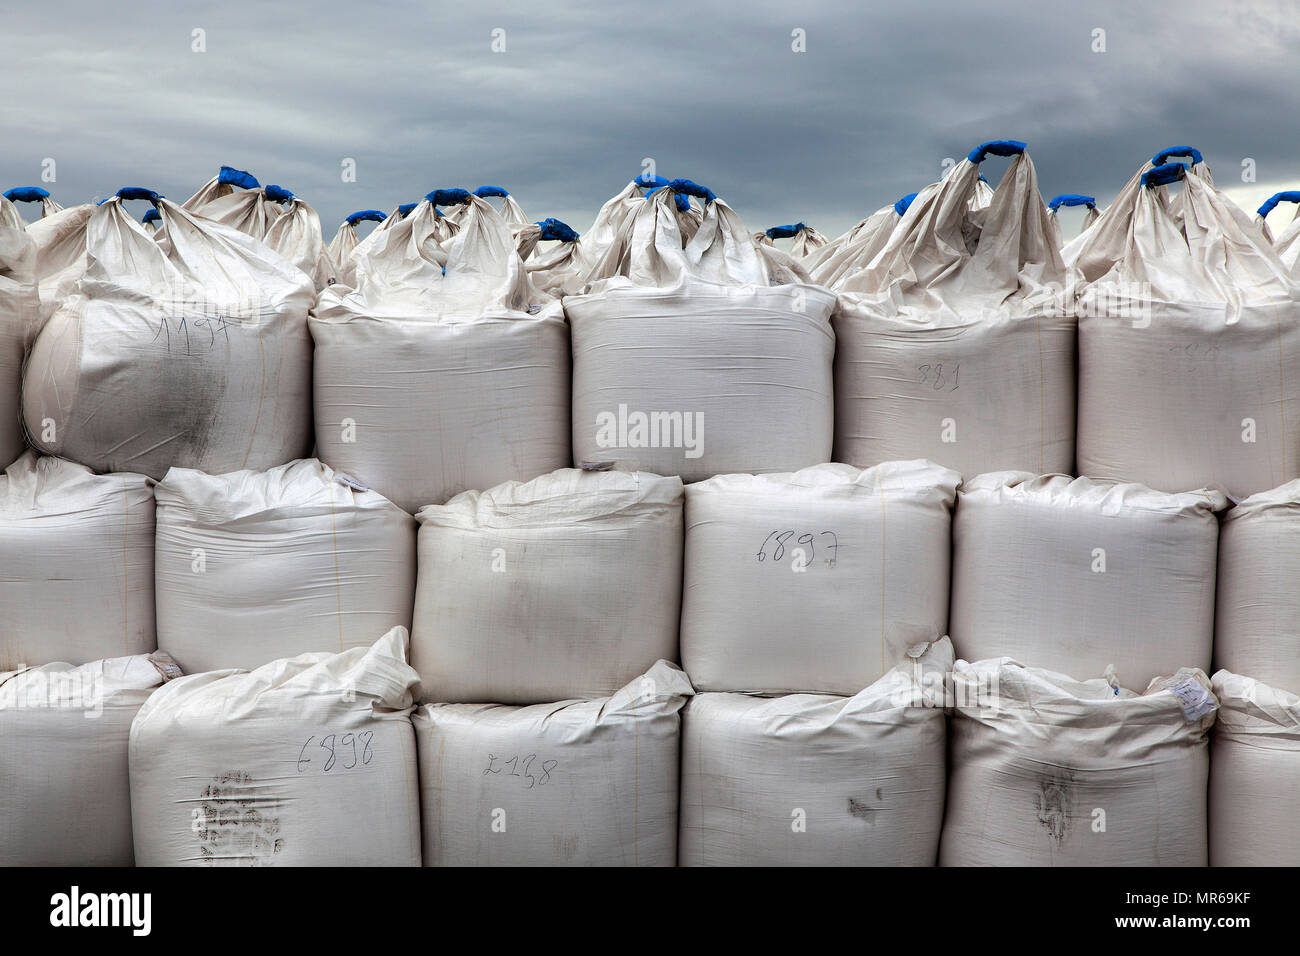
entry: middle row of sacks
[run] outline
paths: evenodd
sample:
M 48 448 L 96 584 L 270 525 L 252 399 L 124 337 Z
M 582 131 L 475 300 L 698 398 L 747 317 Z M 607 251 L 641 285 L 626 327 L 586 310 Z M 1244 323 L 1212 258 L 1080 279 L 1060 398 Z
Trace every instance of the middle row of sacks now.
M 32 446 L 93 468 L 162 477 L 170 466 L 215 473 L 266 468 L 313 454 L 412 512 L 463 492 L 595 461 L 694 481 L 729 472 L 784 472 L 835 459 L 861 466 L 924 457 L 969 476 L 1001 470 L 1114 476 L 1173 492 L 1213 486 L 1240 498 L 1300 477 L 1300 319 L 1300 286 L 1257 226 L 1213 185 L 1202 163 L 1188 167 L 1177 195 L 1166 179 L 1136 175 L 1065 263 L 1029 157 L 1017 151 L 996 191 L 981 184 L 979 149 L 874 233 L 839 249 L 831 288 L 813 283 L 793 257 L 756 244 L 735 212 L 706 189 L 681 180 L 643 196 L 637 181 L 605 205 L 586 239 L 571 239 L 568 281 L 546 281 L 521 258 L 518 231 L 487 201 L 462 190 L 437 190 L 403 218 L 391 217 L 351 253 L 356 278 L 324 288 L 253 237 L 150 193 L 162 220 L 156 235 L 143 228 L 122 204 L 145 193 L 131 189 L 97 207 L 73 207 L 29 227 L 34 253 L 15 235 L 0 294 L 0 408 L 2 465 L 19 453 L 19 331 L 32 340 L 21 380 L 21 418 Z M 77 279 L 39 281 L 59 241 Z
M 949 636 L 967 661 L 1008 655 L 1026 664 L 1082 677 L 1111 673 L 1128 688 L 1186 667 L 1225 668 L 1300 694 L 1300 480 L 1232 507 L 1218 491 L 1165 494 L 1128 482 L 996 472 L 961 483 L 956 472 L 925 461 L 893 462 L 867 469 L 832 463 L 778 475 L 727 475 L 692 484 L 641 472 L 560 470 L 525 483 L 510 482 L 423 508 L 415 517 L 314 460 L 217 476 L 173 468 L 161 482 L 131 474 L 95 475 L 83 466 L 28 452 L 0 480 L 0 669 L 165 651 L 188 673 L 261 664 L 298 654 L 361 647 L 395 625 L 412 629 L 412 658 L 427 701 L 523 704 L 611 694 L 660 659 L 680 662 L 701 691 L 856 693 L 905 660 L 910 648 Z

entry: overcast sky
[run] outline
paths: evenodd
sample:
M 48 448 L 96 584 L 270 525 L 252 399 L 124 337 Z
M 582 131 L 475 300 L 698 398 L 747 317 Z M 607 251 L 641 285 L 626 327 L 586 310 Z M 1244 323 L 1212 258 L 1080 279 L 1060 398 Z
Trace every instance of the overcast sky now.
M 318 208 L 327 240 L 347 212 L 415 200 L 434 187 L 500 184 L 512 192 L 532 219 L 557 216 L 582 231 L 601 204 L 653 159 L 660 175 L 697 179 L 728 200 L 754 230 L 800 219 L 834 235 L 880 206 L 939 178 L 945 157 L 960 157 L 983 139 L 1027 140 L 1046 199 L 1060 192 L 1094 193 L 1105 205 L 1140 162 L 1165 145 L 1192 144 L 1202 149 L 1219 185 L 1251 210 L 1276 189 L 1300 187 L 1300 3 L 1295 0 L 1211 0 L 1063 3 L 1040 0 L 887 3 L 672 0 L 633 4 L 568 0 L 443 4 L 397 0 L 321 0 L 299 4 L 148 0 L 118 7 L 98 0 L 46 0 L 5 10 L 0 46 L 4 93 L 0 121 L 0 186 L 41 184 L 42 162 L 53 158 L 57 179 L 45 184 L 65 206 L 107 195 L 122 185 L 146 185 L 180 201 L 227 163 L 289 188 Z M 1257 183 L 1242 183 L 1242 161 L 1253 158 Z M 343 182 L 341 163 L 356 161 L 356 182 Z M 804 30 L 806 53 L 792 50 L 794 30 Z M 492 52 L 495 29 L 504 30 L 505 51 Z M 1101 29 L 1106 52 L 1093 52 Z M 196 29 L 207 51 L 194 52 Z

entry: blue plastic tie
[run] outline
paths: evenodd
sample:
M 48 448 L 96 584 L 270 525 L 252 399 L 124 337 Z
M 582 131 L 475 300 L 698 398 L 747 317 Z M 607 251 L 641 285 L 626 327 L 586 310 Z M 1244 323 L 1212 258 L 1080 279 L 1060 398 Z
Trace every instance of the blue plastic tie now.
M 260 188 L 260 183 L 251 173 L 231 167 L 222 165 L 218 175 L 218 183 L 249 189 L 255 189 Z
M 967 157 L 971 163 L 978 165 L 989 155 L 1010 156 L 1022 154 L 1027 147 L 1026 143 L 1014 140 L 997 140 L 984 143 L 972 150 Z
M 26 186 L 24 187 L 14 187 L 4 192 L 3 197 L 13 202 L 21 202 L 32 203 L 42 201 L 50 196 L 49 191 L 37 186 Z
M 579 234 L 565 223 L 557 219 L 549 217 L 537 223 L 541 228 L 540 240 L 551 240 L 569 243 L 579 240 Z
M 386 215 L 382 211 L 375 209 L 368 209 L 355 212 L 346 217 L 345 223 L 355 226 L 358 222 L 367 221 L 382 222 L 386 219 Z
M 1089 208 L 1095 209 L 1095 197 L 1079 194 L 1062 194 L 1053 198 L 1048 204 L 1048 208 L 1054 211 L 1059 209 L 1062 206 L 1070 207 L 1079 206 L 1085 206 Z

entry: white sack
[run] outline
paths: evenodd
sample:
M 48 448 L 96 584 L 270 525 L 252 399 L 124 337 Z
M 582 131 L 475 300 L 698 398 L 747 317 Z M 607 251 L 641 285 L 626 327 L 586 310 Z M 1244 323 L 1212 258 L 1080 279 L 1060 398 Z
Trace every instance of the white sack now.
M 74 292 L 87 267 L 87 226 L 96 207 L 92 204 L 84 204 L 63 209 L 28 225 L 26 232 L 36 246 L 35 277 L 37 281 L 39 298 L 38 313 L 28 326 L 28 341 L 32 340 L 65 299 Z
M 787 475 L 722 475 L 686 487 L 686 524 L 681 647 L 683 663 L 699 691 L 856 694 L 898 663 L 913 644 L 935 641 L 947 632 L 952 507 L 960 475 L 925 461 L 887 463 L 864 471 L 844 464 L 822 464 Z
M 387 230 L 373 232 L 355 253 L 357 287 L 324 290 L 309 323 L 315 343 L 315 401 L 317 453 L 322 460 L 380 492 L 408 511 L 443 502 L 464 490 L 488 488 L 508 480 L 525 480 L 570 464 L 569 335 L 558 303 L 532 288 L 504 220 L 483 200 L 470 196 L 470 207 L 453 233 L 429 200 Z
M 686 240 L 672 189 L 660 188 L 621 223 L 619 239 L 593 272 L 589 292 L 563 300 L 573 333 L 573 456 L 576 463 L 613 461 L 621 469 L 678 475 L 688 482 L 730 472 L 775 472 L 795 470 L 830 459 L 833 409 L 831 364 L 836 342 L 828 320 L 833 298 L 825 289 L 804 283 L 772 285 L 769 267 L 738 216 L 721 200 L 707 202 L 698 231 Z
M 977 660 L 1008 655 L 1031 666 L 1077 675 L 1101 674 L 1112 664 L 1124 686 L 1143 686 L 1154 677 L 1186 667 L 1209 668 L 1213 635 L 1219 511 L 1227 505 L 1222 493 L 1204 490 L 1169 496 L 1135 484 L 1061 476 L 1034 476 L 1024 473 L 993 473 L 966 482 L 958 493 L 953 528 L 953 571 L 950 634 L 960 657 Z
M 369 648 L 353 648 L 340 654 L 316 653 L 273 662 L 250 672 L 224 670 L 184 677 L 168 683 L 141 708 L 130 731 L 129 761 L 135 854 L 139 866 L 222 865 L 267 866 L 418 866 L 420 862 L 419 809 L 415 739 L 410 717 L 418 676 L 405 662 L 406 630 L 396 627 Z
M 7 468 L 0 480 L 0 671 L 55 662 L 80 664 L 112 657 L 145 654 L 155 650 L 154 555 L 155 509 L 151 483 L 145 476 L 125 473 L 97 476 L 81 465 L 28 452 Z
M 1074 261 L 1083 281 L 1077 308 L 1080 318 L 1078 468 L 1081 474 L 1112 476 L 1172 492 L 1214 486 L 1240 498 L 1300 477 L 1300 380 L 1284 372 L 1300 363 L 1300 287 L 1248 215 L 1201 175 L 1187 175 L 1175 202 L 1163 197 L 1167 186 L 1146 187 L 1135 177 L 1081 242 Z
M 128 657 L 97 661 L 77 666 L 53 663 L 21 671 L 0 674 L 0 848 L 0 866 L 132 866 L 134 861 L 128 769 L 128 735 L 133 718 L 148 696 L 167 679 L 180 673 L 164 655 Z
M 1291 693 L 1300 693 L 1300 479 L 1249 497 L 1224 514 L 1219 538 L 1214 667 L 1242 674 Z
M 314 651 L 336 652 L 373 643 L 374 637 L 396 626 L 410 628 L 414 596 L 416 523 L 411 516 L 376 492 L 365 490 L 311 458 L 259 472 L 243 471 L 217 476 L 187 469 L 172 469 L 157 486 L 156 571 L 158 644 L 191 673 L 227 668 L 254 668 L 274 660 Z
M 688 705 L 683 718 L 680 864 L 686 866 L 933 866 L 937 855 L 945 797 L 945 719 L 942 704 L 942 676 L 952 665 L 952 644 L 946 638 L 927 648 L 921 658 L 893 670 L 852 698 L 806 695 L 766 698 L 724 693 L 697 694 Z
M 1142 695 L 1099 679 L 1081 681 L 1002 658 L 972 664 L 960 659 L 953 668 L 953 695 L 957 707 L 950 728 L 951 752 L 947 807 L 940 853 L 941 866 L 1205 866 L 1207 859 L 1206 790 L 1209 765 L 1207 734 L 1218 706 L 1203 671 L 1182 668 L 1173 677 L 1157 678 Z
M 187 211 L 234 228 L 258 240 L 309 276 L 318 291 L 334 280 L 334 266 L 327 252 L 318 215 L 311 206 L 281 187 L 272 185 L 238 189 L 222 183 L 219 175 L 183 204 Z
M 1209 861 L 1211 866 L 1300 866 L 1300 822 L 1295 811 L 1295 794 L 1300 791 L 1300 697 L 1257 680 L 1221 670 L 1213 676 L 1213 689 L 1220 702 L 1219 716 L 1212 734 L 1209 791 Z
M 359 210 L 350 214 L 339 227 L 336 234 L 327 247 L 326 251 L 331 263 L 334 282 L 351 287 L 355 284 L 355 262 L 352 257 L 360 242 L 357 230 L 357 223 L 365 221 L 372 221 L 380 224 L 374 228 L 381 228 L 388 219 L 380 210 Z
M 164 199 L 156 200 L 162 220 L 157 239 L 130 215 L 116 196 L 93 210 L 85 233 L 90 265 L 75 291 L 40 331 L 29 359 L 23 392 L 24 422 L 34 444 L 44 452 L 81 462 L 97 471 L 136 471 L 159 479 L 170 466 L 191 467 L 214 473 L 274 466 L 306 454 L 311 432 L 311 342 L 305 320 L 312 293 L 309 281 L 298 270 L 243 233 L 193 215 Z
M 682 485 L 680 480 L 636 472 L 586 472 L 564 468 L 526 483 L 509 482 L 483 492 L 464 492 L 445 505 L 424 507 L 417 515 L 419 564 L 411 660 L 421 676 L 425 701 L 524 704 L 610 696 L 660 659 L 677 660 L 682 558 Z
M 35 277 L 36 249 L 12 203 L 0 196 L 0 466 L 7 466 L 21 455 L 25 444 L 21 423 L 20 402 L 23 358 L 29 330 L 36 319 L 38 303 Z
M 1066 274 L 1029 157 L 1016 154 L 986 208 L 979 205 L 979 166 L 969 158 L 961 160 L 940 184 L 920 191 L 875 257 L 834 280 L 839 295 L 834 320 L 837 345 L 835 372 L 835 460 L 866 467 L 888 460 L 929 459 L 970 476 L 992 470 L 1021 469 L 1038 473 L 1071 471 L 1074 457 L 1075 320 L 1065 309 L 1061 288 Z
M 414 718 L 419 751 L 424 858 L 425 866 L 674 866 L 677 853 L 680 710 L 693 690 L 683 671 L 661 660 L 610 698 L 515 707 L 492 704 L 430 704 L 416 711 Z

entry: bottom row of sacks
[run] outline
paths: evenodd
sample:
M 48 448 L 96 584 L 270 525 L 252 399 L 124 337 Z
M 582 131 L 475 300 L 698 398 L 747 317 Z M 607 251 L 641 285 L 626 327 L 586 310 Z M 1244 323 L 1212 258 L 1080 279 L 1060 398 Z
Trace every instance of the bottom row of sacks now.
M 948 639 L 913 648 L 907 661 L 855 696 L 695 694 L 684 672 L 663 660 L 609 698 L 538 705 L 432 704 L 416 708 L 418 675 L 407 663 L 407 633 L 396 627 L 371 647 L 278 660 L 250 672 L 229 670 L 181 677 L 164 654 L 130 657 L 73 667 L 58 663 L 0 675 L 0 865 L 29 865 L 946 865 L 1190 865 L 1300 863 L 1300 834 L 1289 805 L 1300 778 L 1300 699 L 1222 670 L 1211 682 L 1197 669 L 1158 679 L 1141 695 L 1102 679 L 1079 681 L 1010 661 L 955 662 Z M 1214 767 L 1207 820 L 1208 741 L 1216 716 Z

